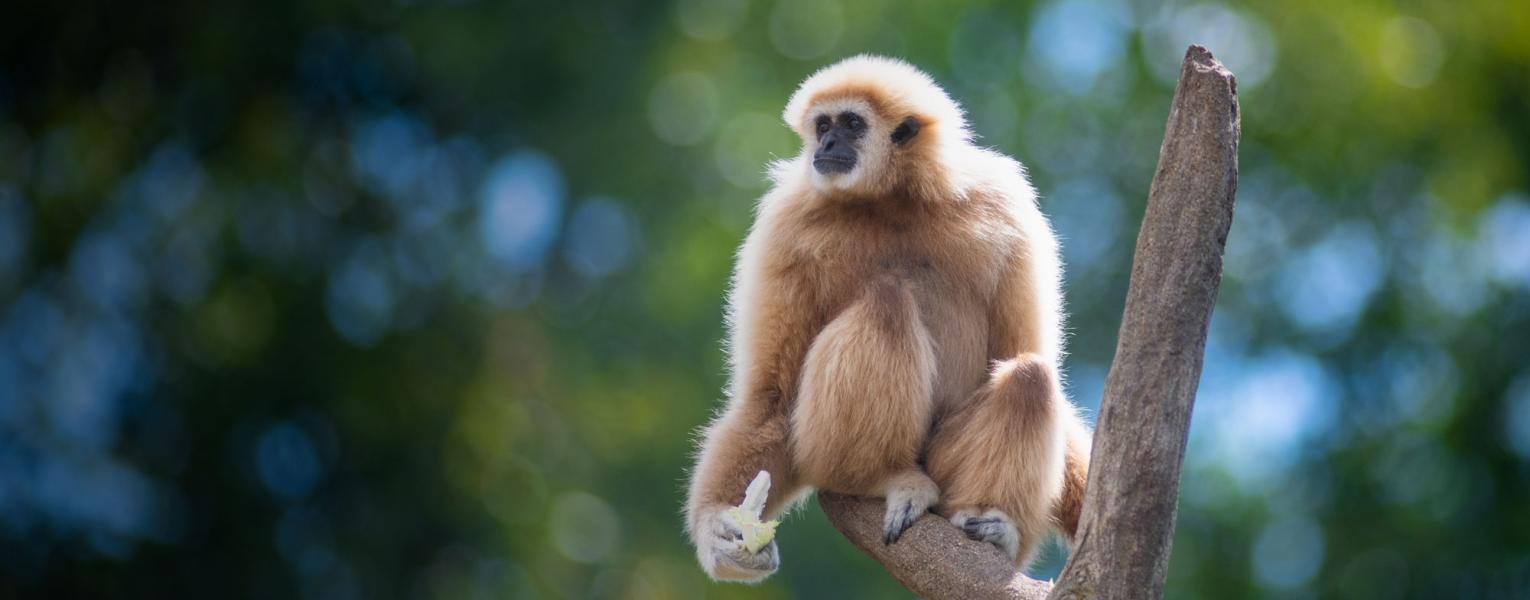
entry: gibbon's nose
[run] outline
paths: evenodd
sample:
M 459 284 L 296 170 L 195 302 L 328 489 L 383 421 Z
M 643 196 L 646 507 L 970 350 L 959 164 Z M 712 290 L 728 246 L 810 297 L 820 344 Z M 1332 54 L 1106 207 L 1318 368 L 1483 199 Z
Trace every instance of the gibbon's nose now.
M 831 135 L 826 139 L 822 145 L 821 150 L 825 152 L 832 151 L 836 145 L 836 141 L 835 137 Z

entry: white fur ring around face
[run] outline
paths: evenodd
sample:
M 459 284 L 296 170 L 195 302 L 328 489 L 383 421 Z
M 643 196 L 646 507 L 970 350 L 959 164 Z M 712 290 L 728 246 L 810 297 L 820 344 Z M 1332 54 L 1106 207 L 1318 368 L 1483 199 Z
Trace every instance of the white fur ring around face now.
M 740 547 L 751 553 L 756 553 L 773 539 L 779 520 L 763 521 L 761 519 L 771 483 L 771 477 L 769 472 L 761 470 L 747 488 L 745 497 L 741 505 L 727 510 L 724 514 L 738 529 L 742 534 L 742 539 L 738 540 Z

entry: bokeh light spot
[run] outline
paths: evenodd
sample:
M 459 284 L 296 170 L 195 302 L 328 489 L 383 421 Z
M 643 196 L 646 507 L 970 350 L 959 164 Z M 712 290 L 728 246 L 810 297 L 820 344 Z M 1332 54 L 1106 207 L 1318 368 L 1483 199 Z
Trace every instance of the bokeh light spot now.
M 160 146 L 146 163 L 135 175 L 139 200 L 150 207 L 166 224 L 176 224 L 195 201 L 203 186 L 205 175 L 197 158 L 183 143 L 171 142 Z
M 1503 398 L 1504 423 L 1504 433 L 1508 446 L 1524 460 L 1530 463 L 1530 372 L 1519 377 L 1510 385 Z
M 397 111 L 365 124 L 356 130 L 351 141 L 352 163 L 359 179 L 381 194 L 396 196 L 407 193 L 410 184 L 424 166 L 424 158 L 419 150 L 426 147 L 432 136 L 425 125 L 407 113 Z
M 326 295 L 326 310 L 331 322 L 339 333 L 352 343 L 362 346 L 369 346 L 377 342 L 388 329 L 395 306 L 395 296 L 387 271 L 387 257 L 376 240 L 366 239 L 356 244 L 349 256 L 331 273 Z
M 1266 490 L 1275 485 L 1301 457 L 1302 448 L 1313 448 L 1333 426 L 1335 408 L 1331 400 L 1338 396 L 1338 387 L 1332 375 L 1313 356 L 1281 349 L 1246 362 L 1241 370 L 1234 370 L 1233 381 L 1215 386 L 1196 407 L 1212 425 L 1216 441 L 1215 456 L 1226 472 L 1248 490 Z
M 85 233 L 75 245 L 69 261 L 70 278 L 77 290 L 100 310 L 119 314 L 133 311 L 140 306 L 145 297 L 146 288 L 142 261 L 136 259 L 135 249 L 120 229 L 99 226 Z
M 1273 71 L 1277 58 L 1276 40 L 1267 27 L 1256 17 L 1216 3 L 1188 5 L 1171 4 L 1166 6 L 1144 27 L 1144 53 L 1152 72 L 1158 80 L 1171 86 L 1177 82 L 1185 50 L 1191 44 L 1200 44 L 1213 51 L 1217 59 L 1235 73 L 1240 91 L 1256 87 Z
M 1426 307 L 1434 309 L 1437 314 L 1457 319 L 1466 317 L 1479 310 L 1487 299 L 1487 272 L 1492 264 L 1477 253 L 1477 244 L 1460 238 L 1452 231 L 1444 229 L 1432 229 L 1421 232 L 1424 237 L 1404 247 L 1404 262 L 1399 266 L 1401 276 L 1411 289 L 1407 299 L 1411 301 L 1424 300 Z M 1422 321 L 1430 311 L 1417 311 L 1413 316 Z
M 837 44 L 844 28 L 842 7 L 836 0 L 780 0 L 772 12 L 769 23 L 770 38 L 777 51 L 790 58 L 805 60 L 817 58 L 825 54 Z
M 1293 322 L 1311 332 L 1347 335 L 1358 317 L 1367 307 L 1380 285 L 1386 269 L 1376 234 L 1370 225 L 1351 221 L 1335 227 L 1318 242 L 1290 261 L 1281 273 L 1277 288 L 1282 297 L 1279 304 Z
M 1086 271 L 1105 266 L 1101 261 L 1110 249 L 1118 245 L 1123 223 L 1122 202 L 1109 181 L 1095 177 L 1084 177 L 1065 181 L 1043 203 L 1059 236 L 1067 268 Z
M 635 259 L 637 228 L 631 216 L 619 202 L 605 198 L 597 198 L 586 202 L 576 209 L 571 219 L 564 252 L 565 258 L 574 270 L 587 277 L 596 278 L 608 275 L 630 264 Z
M 1099 76 L 1116 66 L 1123 56 L 1130 16 L 1125 6 L 1112 0 L 1064 0 L 1044 7 L 1032 23 L 1028 44 L 1029 58 L 1041 66 L 1054 86 L 1067 92 L 1082 93 L 1091 89 Z
M 157 534 L 157 508 L 161 499 L 158 487 L 135 468 L 109 458 L 93 459 L 56 456 L 47 458 L 37 465 L 31 489 L 35 501 L 61 522 L 82 524 L 102 530 L 110 539 L 119 536 L 141 536 Z M 132 547 L 121 539 L 101 549 L 120 557 Z
M 754 112 L 746 112 L 729 119 L 720 131 L 715 146 L 715 158 L 719 171 L 728 182 L 740 188 L 753 190 L 763 188 L 767 180 L 765 167 L 770 160 L 786 158 L 792 152 L 796 138 L 777 118 Z
M 1478 222 L 1480 252 L 1489 266 L 1493 278 L 1501 284 L 1530 290 L 1530 197 L 1518 193 L 1505 196 L 1483 213 Z
M 677 145 L 690 145 L 701 141 L 710 132 L 718 110 L 718 93 L 712 81 L 702 74 L 688 71 L 670 75 L 656 85 L 649 98 L 648 107 L 649 120 L 657 135 L 666 142 Z
M 1297 588 L 1311 581 L 1322 565 L 1325 547 L 1325 540 L 1321 526 L 1309 518 L 1301 516 L 1291 516 L 1276 520 L 1266 525 L 1254 543 L 1251 560 L 1257 580 L 1266 587 L 1282 590 Z
M 727 39 L 739 28 L 748 12 L 749 0 L 678 0 L 676 7 L 676 17 L 682 31 L 690 37 L 705 41 L 721 41 Z
M 1443 43 L 1433 27 L 1427 22 L 1417 18 L 1397 15 L 1382 28 L 1378 46 L 1381 65 L 1386 74 L 1400 85 L 1411 88 L 1422 88 L 1433 82 L 1444 62 L 1445 50 Z
M 269 492 L 279 499 L 290 501 L 300 499 L 311 493 L 321 480 L 323 472 L 318 453 L 311 439 L 302 429 L 291 423 L 281 422 L 268 427 L 260 436 L 255 449 L 256 469 L 261 482 Z
M 617 514 L 608 503 L 596 496 L 583 492 L 566 492 L 554 499 L 549 519 L 550 532 L 554 546 L 565 556 L 578 562 L 591 563 L 600 562 L 609 557 L 621 543 L 621 522 Z
M 532 151 L 522 151 L 500 159 L 490 168 L 481 190 L 480 234 L 482 242 L 491 257 L 514 272 L 523 272 L 541 265 L 555 237 L 561 221 L 564 198 L 564 183 L 557 166 L 545 155 Z
M 947 52 L 951 70 L 964 85 L 979 89 L 1001 89 L 1012 80 L 1017 71 L 1015 58 L 1021 55 L 1022 45 L 1019 34 L 1010 24 L 1010 20 L 988 8 L 977 8 L 966 12 L 957 21 L 949 38 Z

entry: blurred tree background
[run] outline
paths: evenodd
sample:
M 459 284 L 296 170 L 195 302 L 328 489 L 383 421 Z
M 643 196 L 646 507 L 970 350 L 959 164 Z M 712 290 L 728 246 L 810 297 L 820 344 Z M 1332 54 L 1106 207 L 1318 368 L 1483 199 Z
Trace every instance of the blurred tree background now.
M 1242 183 L 1187 461 L 1168 598 L 1530 597 L 1530 4 L 1519 2 L 1151 2 L 1127 0 L 899 4 L 866 0 L 680 0 L 674 3 L 279 0 L 241 3 L 14 1 L 0 8 L 0 597 L 839 598 L 907 596 L 881 569 L 841 540 L 812 505 L 782 526 L 783 570 L 761 587 L 710 584 L 694 563 L 678 518 L 692 432 L 718 404 L 723 378 L 721 307 L 734 249 L 747 229 L 767 161 L 797 151 L 778 113 L 797 81 L 834 59 L 866 51 L 901 56 L 932 72 L 967 109 L 981 140 L 1026 162 L 1064 244 L 1071 320 L 1070 392 L 1082 406 L 1097 406 L 1114 345 L 1134 238 L 1184 46 L 1203 42 L 1238 75 L 1243 111 Z M 1065 557 L 1055 544 L 1033 574 L 1055 575 Z

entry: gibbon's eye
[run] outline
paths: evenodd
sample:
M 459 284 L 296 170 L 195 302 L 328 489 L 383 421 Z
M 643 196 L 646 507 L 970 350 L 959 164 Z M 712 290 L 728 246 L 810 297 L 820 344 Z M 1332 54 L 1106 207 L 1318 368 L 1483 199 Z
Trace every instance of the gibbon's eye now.
M 825 116 L 820 116 L 817 120 L 816 130 L 819 135 L 827 133 L 831 127 L 831 123 L 829 118 Z
M 846 113 L 842 118 L 843 123 L 852 131 L 859 131 L 865 128 L 865 123 L 863 119 L 853 113 Z

